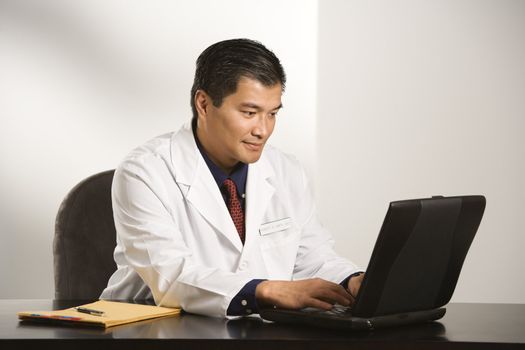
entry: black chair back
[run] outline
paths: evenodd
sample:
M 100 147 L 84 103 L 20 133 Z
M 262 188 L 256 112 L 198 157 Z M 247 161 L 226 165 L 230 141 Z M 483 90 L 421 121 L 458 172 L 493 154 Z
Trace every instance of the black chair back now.
M 111 197 L 111 188 L 114 170 L 109 170 L 89 177 L 82 181 L 71 190 L 61 204 L 56 219 L 53 247 L 54 261 L 55 291 L 55 299 L 61 300 L 84 299 L 97 299 L 107 284 L 109 278 L 116 269 L 113 254 L 116 243 L 116 232 L 114 224 Z

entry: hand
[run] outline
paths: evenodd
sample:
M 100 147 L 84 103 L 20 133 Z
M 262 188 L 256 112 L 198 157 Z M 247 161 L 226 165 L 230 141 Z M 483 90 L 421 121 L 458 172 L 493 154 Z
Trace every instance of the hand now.
M 353 277 L 349 279 L 347 289 L 349 292 L 352 298 L 352 302 L 355 301 L 355 298 L 357 295 L 361 286 L 364 277 L 364 273 L 361 274 Z
M 264 281 L 259 284 L 256 289 L 256 299 L 260 306 L 269 305 L 290 309 L 298 309 L 308 307 L 312 307 L 326 310 L 330 310 L 335 303 L 346 306 L 350 305 L 353 301 L 352 297 L 345 288 L 338 284 L 318 278 L 295 281 Z

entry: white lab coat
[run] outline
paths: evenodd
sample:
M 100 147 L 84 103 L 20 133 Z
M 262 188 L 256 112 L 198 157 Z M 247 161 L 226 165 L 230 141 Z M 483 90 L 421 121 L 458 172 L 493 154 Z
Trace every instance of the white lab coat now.
M 118 270 L 112 275 L 101 299 L 145 299 L 154 297 L 156 305 L 182 308 L 189 312 L 224 317 L 232 299 L 246 283 L 253 279 L 290 280 L 318 277 L 338 283 L 359 269 L 352 263 L 336 255 L 332 248 L 333 242 L 331 235 L 319 224 L 304 172 L 296 160 L 267 145 L 259 161 L 249 165 L 246 189 L 246 238 L 243 246 L 219 189 L 197 147 L 191 128 L 189 122 L 177 132 L 158 137 L 131 152 L 116 170 L 112 190 L 112 200 L 117 236 L 117 244 L 114 255 Z

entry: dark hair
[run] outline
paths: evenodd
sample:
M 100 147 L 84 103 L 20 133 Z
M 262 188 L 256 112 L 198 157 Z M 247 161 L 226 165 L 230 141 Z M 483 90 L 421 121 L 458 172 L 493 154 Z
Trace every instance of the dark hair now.
M 210 46 L 201 53 L 197 60 L 194 81 L 191 91 L 191 105 L 194 119 L 198 117 L 194 99 L 197 90 L 203 90 L 209 95 L 215 107 L 220 107 L 225 97 L 236 92 L 238 80 L 242 77 L 246 77 L 257 80 L 266 86 L 271 86 L 280 83 L 284 92 L 286 78 L 284 70 L 276 55 L 259 42 L 248 39 L 233 39 L 219 42 Z

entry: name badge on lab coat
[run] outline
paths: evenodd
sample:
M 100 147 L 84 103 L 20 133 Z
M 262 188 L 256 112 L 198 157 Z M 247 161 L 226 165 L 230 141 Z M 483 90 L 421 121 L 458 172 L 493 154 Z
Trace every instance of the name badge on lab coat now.
M 259 231 L 262 236 L 270 234 L 276 232 L 285 230 L 291 227 L 291 219 L 289 216 L 288 218 L 284 218 L 279 220 L 272 221 L 261 225 Z

